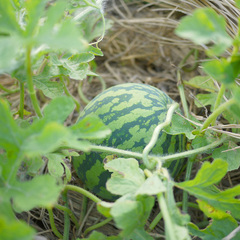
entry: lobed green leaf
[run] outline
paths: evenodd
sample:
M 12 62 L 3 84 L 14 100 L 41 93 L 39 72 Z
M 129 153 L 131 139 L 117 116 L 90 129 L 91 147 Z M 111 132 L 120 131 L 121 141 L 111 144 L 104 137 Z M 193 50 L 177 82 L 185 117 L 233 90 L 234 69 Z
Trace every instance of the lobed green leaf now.
M 200 45 L 203 44 L 207 44 L 214 41 L 214 46 L 209 50 L 209 54 L 213 54 L 218 55 L 224 52 L 227 48 L 231 46 L 232 42 L 231 37 L 227 34 L 226 29 L 226 22 L 223 16 L 217 14 L 213 9 L 209 8 L 196 9 L 191 16 L 187 16 L 183 18 L 178 26 L 175 31 L 178 36 L 189 39 L 195 43 Z

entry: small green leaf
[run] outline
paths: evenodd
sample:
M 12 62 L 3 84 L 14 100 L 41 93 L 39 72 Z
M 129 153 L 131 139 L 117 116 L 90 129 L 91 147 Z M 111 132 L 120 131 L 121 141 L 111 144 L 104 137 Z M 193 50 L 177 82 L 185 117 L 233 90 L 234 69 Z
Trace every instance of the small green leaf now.
M 98 48 L 96 48 L 91 45 L 88 47 L 88 51 L 93 54 L 97 56 L 103 56 L 103 55 L 102 51 Z
M 24 211 L 28 211 L 35 207 L 50 207 L 54 204 L 56 203 L 60 193 L 63 188 L 64 187 L 56 183 L 56 179 L 54 177 L 47 175 L 40 175 L 42 176 L 37 176 L 32 179 L 31 181 L 21 182 L 16 182 L 16 183 L 12 189 L 8 193 L 13 199 L 13 204 L 15 211 L 20 212 Z
M 240 72 L 239 66 L 240 60 L 239 56 L 234 58 L 230 60 L 223 58 L 219 60 L 212 60 L 202 64 L 203 68 L 203 70 L 213 78 L 218 81 L 223 83 L 227 85 L 229 85 L 233 84 L 235 80 L 238 76 Z
M 158 175 L 155 174 L 146 179 L 146 180 L 137 190 L 135 194 L 136 196 L 139 195 L 155 195 L 159 193 L 167 191 L 166 190 L 166 188 L 161 180 Z
M 227 34 L 226 29 L 226 22 L 223 16 L 217 14 L 213 9 L 209 8 L 201 8 L 203 9 L 198 9 L 193 12 L 193 15 L 184 17 L 181 21 L 175 32 L 178 36 L 192 40 L 195 43 L 200 45 L 203 44 L 207 44 L 214 41 L 214 46 L 208 53 L 218 55 L 224 52 L 227 48 L 231 46 L 232 42 L 231 37 Z
M 206 228 L 202 230 L 200 230 L 197 226 L 192 223 L 189 224 L 189 230 L 192 235 L 200 237 L 203 240 L 218 240 L 222 239 L 232 232 L 232 231 L 238 227 L 237 221 L 230 217 L 228 217 L 221 219 L 217 220 L 213 220 L 210 225 Z M 237 233 L 238 234 L 234 237 L 230 239 L 234 240 L 238 240 L 240 237 L 240 233 Z
M 238 169 L 240 165 L 240 160 L 238 156 L 240 155 L 240 149 L 239 149 L 237 144 L 231 141 L 228 142 L 223 144 L 223 146 L 217 148 L 213 151 L 212 156 L 214 158 L 220 158 L 228 163 L 228 171 L 230 171 Z
M 64 165 L 62 165 L 63 163 L 62 156 L 58 154 L 53 154 L 54 153 L 50 154 L 46 154 L 46 156 L 48 159 L 48 169 L 49 173 L 57 179 L 61 178 L 63 176 L 64 172 Z
M 30 158 L 24 159 L 24 163 L 26 167 L 25 177 L 24 175 L 25 178 L 26 176 L 27 175 L 34 176 L 39 173 L 39 170 L 44 166 L 44 162 L 41 156 L 35 156 L 35 157 L 28 159 Z
M 34 77 L 34 83 L 37 88 L 41 90 L 42 90 L 43 94 L 48 97 L 53 99 L 54 98 L 60 96 L 62 96 L 64 92 L 62 83 L 60 82 L 56 82 L 48 80 L 39 79 L 36 77 Z
M 224 177 L 227 171 L 228 164 L 224 161 L 221 159 L 216 159 L 212 162 L 214 163 L 204 162 L 201 168 L 198 172 L 196 176 L 193 180 L 186 181 L 181 183 L 179 183 L 179 186 L 188 188 L 189 187 L 193 186 L 196 187 L 204 188 L 217 183 Z
M 192 87 L 205 90 L 205 91 L 214 92 L 218 91 L 218 90 L 213 81 L 211 77 L 207 76 L 197 76 L 195 77 L 194 77 L 188 81 L 184 81 L 184 84 L 188 85 Z
M 4 100 L 0 98 L 0 110 L 1 114 L 0 123 L 0 147 L 4 148 L 6 150 L 12 150 L 16 148 L 19 148 L 22 142 L 23 133 L 17 125 L 13 118 L 12 118 L 10 109 L 8 103 Z
M 209 93 L 207 94 L 197 94 L 196 96 L 196 100 L 195 98 L 194 102 L 197 107 L 201 107 L 210 105 L 211 106 L 210 110 L 212 113 L 216 102 L 217 97 L 217 93 Z
M 130 198 L 132 197 L 122 197 L 115 202 L 110 212 L 114 219 L 114 220 L 119 228 L 123 230 L 121 234 L 123 236 L 129 236 L 134 230 L 144 226 L 154 204 L 154 198 L 152 197 L 142 197 L 138 202 Z
M 213 185 L 219 182 L 224 175 L 226 174 L 227 170 L 227 163 L 220 159 L 215 159 L 212 164 L 205 162 L 202 167 L 198 172 L 196 177 L 192 180 L 187 181 L 180 183 L 175 183 L 175 185 L 187 191 L 199 199 L 205 201 L 214 208 L 223 211 L 229 211 L 235 218 L 240 218 L 240 213 L 238 209 L 240 208 L 240 200 L 235 198 L 235 197 L 239 195 L 240 185 L 234 187 L 226 190 L 225 191 L 221 191 Z
M 8 221 L 5 217 L 5 216 L 0 215 L 0 239 L 5 240 L 17 240 L 15 239 L 22 240 L 30 240 L 34 239 L 35 231 L 34 229 L 29 226 L 28 225 L 28 224 L 22 221 L 18 220 L 12 221 Z
M 138 161 L 132 158 L 124 159 L 126 158 L 118 158 L 116 159 L 111 160 L 113 161 L 108 162 L 104 165 L 105 169 L 106 169 L 113 173 L 110 179 L 108 180 L 106 185 L 108 190 L 112 193 L 118 195 L 123 195 L 129 193 L 135 192 L 143 183 L 145 181 L 145 177 L 143 171 L 139 168 L 139 164 Z
M 171 121 L 171 125 L 164 128 L 164 131 L 169 134 L 174 135 L 176 135 L 185 134 L 188 139 L 194 139 L 195 137 L 196 136 L 192 134 L 192 132 L 194 129 L 190 123 L 182 117 L 177 114 L 174 114 Z
M 22 149 L 27 156 L 31 156 L 42 155 L 46 154 L 55 150 L 63 144 L 65 140 L 69 139 L 70 137 L 70 131 L 65 127 L 55 122 L 51 122 L 47 124 L 46 124 L 40 133 L 31 135 L 27 138 L 25 140 L 23 144 Z
M 43 113 L 44 113 L 44 117 L 48 122 L 53 121 L 55 121 L 63 124 L 64 122 L 74 109 L 75 105 L 73 100 L 72 99 L 72 98 L 66 96 L 62 96 L 54 99 L 45 107 Z
M 98 203 L 97 204 L 97 210 L 103 215 L 108 218 L 109 217 L 111 217 L 111 213 L 110 212 L 112 207 L 114 203 L 107 202 L 103 201 L 102 201 Z
M 86 139 L 93 139 L 104 138 L 111 134 L 111 130 L 104 124 L 100 118 L 93 114 L 91 114 L 77 122 L 77 123 L 71 126 L 70 129 L 72 130 L 73 134 L 79 138 Z

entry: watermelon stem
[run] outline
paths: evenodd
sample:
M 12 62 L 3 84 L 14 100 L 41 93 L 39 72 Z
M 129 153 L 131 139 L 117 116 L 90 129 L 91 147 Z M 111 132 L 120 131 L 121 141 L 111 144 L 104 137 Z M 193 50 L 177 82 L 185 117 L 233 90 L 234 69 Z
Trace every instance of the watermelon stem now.
M 71 185 L 66 185 L 64 189 L 64 191 L 68 191 L 69 190 L 77 192 L 89 198 L 93 201 L 97 203 L 102 201 L 102 200 L 94 195 L 88 191 L 80 187 L 75 186 Z
M 216 147 L 220 145 L 230 137 L 222 137 L 224 138 L 220 138 L 219 140 L 212 143 L 203 147 L 202 147 L 195 149 L 174 154 L 162 157 L 160 157 L 160 160 L 164 162 L 170 162 L 178 159 L 185 158 L 191 156 L 195 154 L 199 154 L 200 153 L 205 152 L 210 149 L 214 149 Z
M 227 109 L 232 105 L 236 103 L 236 100 L 233 98 L 228 101 L 222 104 L 215 109 L 211 115 L 207 118 L 203 124 L 202 128 L 200 129 L 202 133 L 203 132 L 217 119 L 217 118 L 221 113 Z
M 174 227 L 174 225 L 168 209 L 166 201 L 164 197 L 163 193 L 159 193 L 158 195 L 157 193 L 158 204 L 159 202 L 159 207 L 161 210 L 162 215 L 165 223 L 165 232 L 167 237 L 168 235 L 167 239 L 172 240 L 178 239 L 177 238 L 175 234 L 175 231 L 173 231 Z
M 150 163 L 149 158 L 148 160 L 148 155 L 149 153 L 155 145 L 158 139 L 159 134 L 162 129 L 170 124 L 172 119 L 173 114 L 178 107 L 179 107 L 179 105 L 178 103 L 174 103 L 172 104 L 171 104 L 167 113 L 166 120 L 162 123 L 157 126 L 154 130 L 152 137 L 150 141 L 144 149 L 142 155 L 144 164 L 147 168 L 152 169 L 154 168 L 156 164 L 155 162 Z

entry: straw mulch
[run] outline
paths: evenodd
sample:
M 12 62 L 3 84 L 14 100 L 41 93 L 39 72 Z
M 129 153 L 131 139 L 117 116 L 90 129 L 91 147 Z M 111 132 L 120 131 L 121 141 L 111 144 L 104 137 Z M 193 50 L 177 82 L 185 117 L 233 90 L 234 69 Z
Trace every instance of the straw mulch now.
M 105 56 L 96 59 L 97 65 L 97 72 L 102 78 L 107 87 L 122 83 L 131 82 L 147 83 L 165 91 L 169 96 L 178 102 L 180 101 L 177 85 L 177 72 L 179 64 L 191 49 L 198 49 L 200 53 L 197 60 L 191 55 L 186 62 L 186 67 L 191 67 L 197 62 L 199 63 L 205 59 L 204 50 L 208 46 L 196 46 L 191 42 L 187 40 L 181 39 L 174 34 L 174 30 L 183 16 L 191 14 L 194 9 L 202 7 L 211 7 L 226 18 L 228 33 L 232 36 L 237 32 L 237 18 L 240 14 L 240 12 L 234 5 L 234 0 L 205 1 L 191 0 L 144 0 L 131 0 L 127 1 L 121 0 L 110 0 L 105 5 L 106 17 L 113 22 L 112 28 L 108 30 L 104 39 L 99 45 Z M 69 89 L 72 93 L 81 103 L 82 109 L 86 103 L 79 96 L 79 90 L 82 92 L 86 99 L 90 100 L 102 90 L 102 84 L 99 78 L 84 80 L 79 89 L 79 82 L 73 80 L 69 86 Z M 25 213 L 25 217 L 31 225 L 35 226 L 42 236 L 46 236 L 47 239 L 57 239 L 51 232 L 47 213 L 43 210 L 37 209 L 29 213 Z M 94 204 L 89 202 L 86 218 L 83 220 L 79 234 L 80 237 L 86 228 L 105 219 L 97 212 Z M 194 97 L 197 93 L 195 89 L 185 88 L 186 96 L 192 113 L 201 117 L 201 110 L 196 108 L 193 103 Z M 70 193 L 70 205 L 76 216 L 80 215 L 82 199 L 80 195 L 74 193 Z M 222 183 L 224 187 L 232 186 L 239 181 L 240 175 L 237 170 L 227 176 Z M 112 222 L 98 229 L 107 235 L 115 235 L 119 232 Z M 181 71 L 181 75 L 182 79 L 187 80 L 195 76 L 203 74 L 201 68 L 199 67 L 190 72 Z M 63 212 L 55 210 L 55 219 L 57 227 L 61 233 L 63 229 Z M 199 212 L 191 210 L 190 214 L 194 222 L 202 221 L 202 216 Z M 165 231 L 161 222 L 154 232 L 154 236 L 159 236 Z M 14 106 L 18 106 L 18 98 L 13 95 L 11 100 Z M 73 170 L 73 175 L 72 184 L 79 184 Z M 77 114 L 73 114 L 69 120 L 70 125 L 76 118 Z M 157 206 L 151 217 L 152 220 L 158 212 Z M 77 235 L 75 229 L 72 229 L 71 234 L 73 236 Z M 195 172 L 199 166 L 196 166 Z

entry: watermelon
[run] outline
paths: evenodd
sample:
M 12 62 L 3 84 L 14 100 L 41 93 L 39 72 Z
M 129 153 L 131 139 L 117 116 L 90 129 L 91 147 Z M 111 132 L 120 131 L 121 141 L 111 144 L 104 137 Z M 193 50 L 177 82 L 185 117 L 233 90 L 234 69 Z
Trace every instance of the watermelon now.
M 79 121 L 89 115 L 94 113 L 112 130 L 112 134 L 108 138 L 94 141 L 95 144 L 127 150 L 141 153 L 150 140 L 153 132 L 156 126 L 165 120 L 169 105 L 174 102 L 169 96 L 160 90 L 150 85 L 131 83 L 127 83 L 114 86 L 104 91 L 94 98 L 85 108 L 80 115 Z M 114 153 L 109 153 L 89 152 L 73 158 L 73 165 L 79 177 L 90 191 L 106 200 L 112 200 L 113 196 L 105 189 L 106 182 L 110 177 L 111 173 L 105 170 L 103 161 L 107 159 L 111 159 L 116 157 Z M 169 135 L 162 131 L 154 148 L 152 149 L 151 154 L 162 155 L 171 154 L 182 151 L 184 147 L 184 140 L 183 135 Z M 183 160 L 177 160 L 167 166 L 173 178 L 177 175 L 183 164 Z

